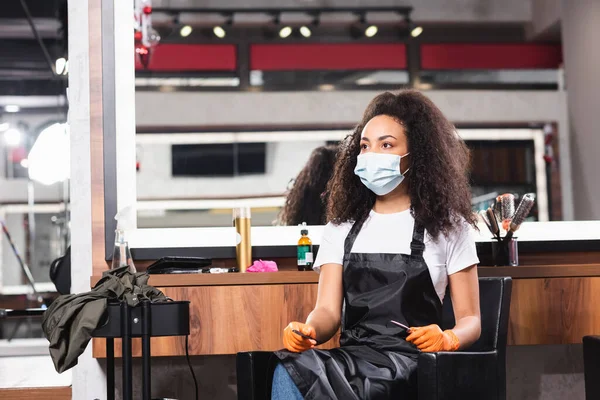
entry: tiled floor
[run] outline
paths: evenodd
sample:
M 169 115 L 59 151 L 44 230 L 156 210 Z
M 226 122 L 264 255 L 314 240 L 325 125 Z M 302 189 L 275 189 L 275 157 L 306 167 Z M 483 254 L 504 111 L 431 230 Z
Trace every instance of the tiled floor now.
M 583 367 L 583 353 L 582 346 L 578 344 L 570 345 L 509 346 L 507 353 L 507 399 L 524 400 L 577 400 L 585 398 Z

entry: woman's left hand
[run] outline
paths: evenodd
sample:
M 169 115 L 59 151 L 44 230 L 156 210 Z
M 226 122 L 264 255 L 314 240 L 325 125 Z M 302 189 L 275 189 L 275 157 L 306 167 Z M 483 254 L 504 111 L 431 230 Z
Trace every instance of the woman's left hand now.
M 422 327 L 410 327 L 410 333 L 406 340 L 416 345 L 421 351 L 426 352 L 451 351 L 457 351 L 460 345 L 459 340 L 452 330 L 442 331 L 438 325 L 434 324 Z

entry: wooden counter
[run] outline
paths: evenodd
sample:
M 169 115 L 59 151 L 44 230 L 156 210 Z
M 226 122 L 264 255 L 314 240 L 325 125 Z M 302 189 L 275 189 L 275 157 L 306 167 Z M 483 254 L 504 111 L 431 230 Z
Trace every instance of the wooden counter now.
M 247 273 L 176 275 L 152 275 L 148 283 L 159 288 L 168 296 L 176 300 L 191 300 L 191 325 L 190 355 L 233 354 L 241 351 L 258 350 L 275 350 L 281 348 L 281 331 L 291 320 L 303 321 L 314 306 L 317 293 L 318 273 L 290 271 L 271 273 Z M 545 265 L 510 267 L 479 267 L 479 276 L 510 276 L 514 278 L 509 329 L 509 345 L 560 344 L 579 343 L 584 335 L 600 333 L 600 264 L 568 265 Z M 152 338 L 152 353 L 156 356 L 185 355 L 185 338 Z M 94 339 L 94 357 L 105 357 L 103 339 Z M 140 355 L 141 343 L 134 339 L 134 355 Z M 329 348 L 337 345 L 337 336 L 322 347 Z M 99 277 L 92 277 L 92 284 L 96 283 Z M 121 353 L 117 343 L 116 355 Z
M 277 350 L 283 347 L 281 337 L 282 330 L 290 321 L 304 321 L 313 308 L 316 300 L 318 285 L 314 282 L 276 283 L 276 276 L 283 273 L 273 273 L 269 283 L 243 284 L 220 284 L 216 282 L 217 275 L 203 276 L 208 281 L 214 281 L 207 284 L 176 286 L 157 285 L 159 280 L 168 281 L 170 277 L 157 277 L 153 283 L 166 295 L 176 300 L 190 300 L 190 355 L 227 354 L 235 354 L 240 351 L 261 350 Z M 185 355 L 185 341 L 183 337 L 151 338 L 152 356 L 160 356 Z M 93 339 L 93 357 L 105 357 L 104 339 Z M 141 355 L 141 341 L 135 338 L 132 345 L 134 357 Z M 325 348 L 337 347 L 339 339 L 336 337 L 320 347 Z M 115 354 L 120 354 L 120 341 L 115 339 Z M 238 275 L 243 277 L 247 274 L 233 274 L 229 277 L 236 281 Z M 299 273 L 305 276 L 317 274 L 309 272 Z M 181 282 L 178 275 L 176 281 Z
M 319 274 L 315 273 L 287 270 L 271 273 L 258 273 L 194 274 L 150 275 L 149 284 L 158 287 L 216 286 L 257 285 L 286 284 L 297 284 L 318 283 Z M 511 267 L 478 267 L 478 273 L 480 277 L 509 276 L 514 279 L 533 278 L 578 277 L 589 277 L 600 276 L 600 264 L 573 264 L 571 265 L 538 265 Z M 91 282 L 93 286 L 101 278 L 97 276 L 92 278 Z

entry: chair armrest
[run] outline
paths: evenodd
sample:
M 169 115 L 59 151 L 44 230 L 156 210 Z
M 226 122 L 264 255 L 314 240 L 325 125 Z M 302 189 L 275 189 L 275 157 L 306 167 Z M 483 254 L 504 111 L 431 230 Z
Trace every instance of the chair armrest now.
M 493 400 L 501 398 L 504 391 L 500 385 L 505 385 L 505 378 L 499 377 L 498 369 L 498 363 L 504 361 L 499 359 L 497 350 L 486 352 L 452 352 L 420 353 L 418 360 L 418 400 L 445 400 L 467 398 Z
M 256 351 L 254 352 L 246 352 L 238 353 L 236 357 L 237 385 L 238 400 L 258 400 L 269 399 L 271 395 L 271 388 L 274 369 L 279 359 L 270 352 L 264 352 Z

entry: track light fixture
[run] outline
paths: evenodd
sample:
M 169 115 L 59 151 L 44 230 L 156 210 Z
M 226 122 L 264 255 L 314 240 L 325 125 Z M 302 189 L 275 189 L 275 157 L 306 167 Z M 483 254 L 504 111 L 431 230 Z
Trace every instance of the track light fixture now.
M 213 33 L 217 38 L 222 39 L 226 36 L 227 32 L 226 28 L 224 27 L 229 27 L 234 24 L 233 23 L 233 13 L 227 13 L 229 14 L 225 14 L 226 18 L 226 20 L 223 26 L 219 25 L 213 27 Z
M 180 13 L 177 13 L 172 16 L 172 33 L 177 32 L 178 32 L 180 36 L 184 38 L 189 36 L 193 32 L 193 28 L 189 25 L 185 25 L 181 24 L 180 17 Z
M 378 32 L 378 26 L 374 24 L 368 24 L 367 21 L 365 12 L 360 12 L 359 15 L 359 21 L 353 25 L 352 24 L 351 31 L 351 35 L 355 38 L 359 38 L 364 37 L 371 38 L 375 36 Z
M 421 26 L 417 26 L 413 28 L 412 28 L 411 32 L 411 36 L 415 38 L 419 36 L 423 31 L 423 28 Z
M 224 28 L 218 25 L 214 27 L 213 28 L 213 33 L 216 37 L 221 39 L 225 37 L 226 36 L 226 32 Z
M 410 16 L 412 12 L 412 7 L 400 6 L 391 6 L 387 7 L 315 7 L 311 8 L 301 7 L 271 8 L 166 8 L 154 7 L 152 13 L 163 13 L 175 16 L 174 32 L 179 31 L 180 37 L 186 37 L 192 34 L 194 29 L 189 25 L 180 25 L 178 16 L 183 13 L 214 14 L 226 16 L 227 20 L 223 24 L 215 25 L 201 29 L 202 32 L 216 38 L 223 39 L 231 33 L 229 28 L 236 14 L 260 14 L 273 17 L 272 23 L 263 29 L 265 36 L 272 38 L 283 38 L 293 37 L 309 38 L 313 36 L 315 27 L 320 24 L 320 16 L 324 13 L 328 14 L 337 13 L 352 13 L 359 17 L 357 21 L 350 26 L 350 33 L 355 38 L 372 38 L 383 33 L 388 34 L 387 22 L 381 26 L 367 22 L 367 13 L 381 13 L 398 14 L 404 17 L 405 22 L 410 22 Z M 302 14 L 312 16 L 314 22 L 301 25 L 293 26 L 281 23 L 281 13 Z M 407 25 L 403 25 L 404 35 L 409 34 L 413 37 L 417 37 L 423 33 L 423 27 L 409 24 L 407 29 Z M 340 32 L 334 26 L 331 31 Z
M 414 23 L 410 17 L 406 17 L 405 20 L 405 26 L 401 32 L 401 35 L 406 38 L 416 38 L 422 34 L 423 32 L 423 27 L 418 25 Z
M 309 38 L 312 34 L 312 30 L 311 27 L 317 27 L 320 23 L 320 14 L 318 13 L 309 13 L 314 16 L 313 17 L 313 21 L 312 21 L 311 25 L 303 25 L 299 28 L 299 32 L 301 36 L 305 38 Z
M 302 36 L 306 38 L 309 38 L 312 34 L 312 33 L 311 29 L 307 26 L 304 25 L 299 28 L 299 31 Z
M 289 26 L 283 26 L 279 31 L 279 37 L 282 38 L 286 38 L 290 36 L 292 32 L 292 28 Z
M 179 32 L 181 37 L 187 37 L 192 33 L 193 29 L 190 25 L 186 25 L 182 26 Z
M 281 24 L 281 19 L 280 21 L 281 16 L 278 12 L 275 16 L 273 21 L 276 28 L 279 28 L 279 34 L 278 32 L 279 37 L 284 39 L 288 37 L 292 34 L 292 28 L 289 26 L 280 26 Z
M 364 34 L 365 36 L 370 38 L 375 36 L 378 32 L 378 27 L 375 25 L 370 25 L 364 30 Z
M 275 12 L 271 13 L 272 17 L 273 15 L 272 26 L 265 29 L 265 36 L 269 37 L 273 37 L 277 36 L 283 39 L 287 38 L 292 35 L 293 30 L 290 26 L 281 24 L 281 17 L 280 12 Z

